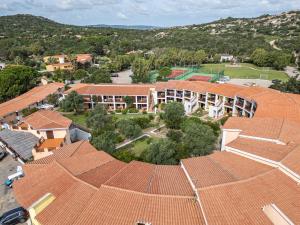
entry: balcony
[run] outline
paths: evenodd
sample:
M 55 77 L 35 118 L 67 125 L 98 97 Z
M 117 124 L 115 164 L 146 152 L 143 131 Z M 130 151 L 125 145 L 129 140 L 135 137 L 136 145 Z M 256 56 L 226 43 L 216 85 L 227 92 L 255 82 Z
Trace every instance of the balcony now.
M 189 91 L 185 91 L 185 95 L 184 93 L 185 98 L 191 98 L 191 92 Z
M 245 108 L 249 113 L 251 110 L 251 105 L 247 104 L 245 107 Z
M 145 97 L 138 97 L 137 99 L 137 103 L 147 103 L 147 98 Z
M 240 101 L 237 101 L 236 103 L 236 107 L 237 105 L 238 107 L 243 108 L 244 103 Z
M 183 97 L 183 92 L 181 90 L 180 92 L 176 92 L 176 97 L 181 98 Z
M 175 95 L 175 91 L 173 90 L 168 90 L 167 93 L 168 96 L 174 96 Z
M 114 100 L 112 96 L 104 96 L 103 99 L 104 102 L 113 102 Z
M 158 98 L 165 98 L 166 95 L 165 92 L 158 92 L 157 94 Z
M 115 102 L 124 102 L 126 101 L 122 98 L 124 97 L 115 97 Z

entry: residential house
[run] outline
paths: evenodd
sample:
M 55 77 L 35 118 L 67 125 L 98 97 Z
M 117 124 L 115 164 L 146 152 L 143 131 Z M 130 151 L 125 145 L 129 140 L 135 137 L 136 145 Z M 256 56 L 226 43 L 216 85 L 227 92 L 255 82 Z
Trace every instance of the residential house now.
M 50 155 L 53 151 L 66 144 L 71 144 L 70 133 L 70 127 L 73 122 L 69 119 L 63 116 L 58 112 L 50 110 L 40 110 L 36 112 L 22 119 L 22 120 L 17 127 L 14 127 L 14 130 L 17 130 L 25 132 L 29 132 L 31 133 L 40 139 L 39 143 L 35 148 L 32 153 L 35 160 Z
M 36 87 L 25 93 L 17 97 L 6 102 L 0 104 L 0 123 L 16 123 L 22 119 L 22 110 L 30 108 L 35 108 L 42 105 L 47 102 L 47 97 L 51 94 L 62 94 L 64 89 L 64 84 L 60 83 L 49 83 L 49 84 Z

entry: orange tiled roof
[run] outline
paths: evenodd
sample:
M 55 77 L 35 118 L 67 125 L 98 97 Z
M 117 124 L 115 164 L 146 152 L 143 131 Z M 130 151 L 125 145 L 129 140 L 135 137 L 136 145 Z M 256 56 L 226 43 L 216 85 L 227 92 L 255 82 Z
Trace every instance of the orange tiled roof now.
M 101 187 L 97 193 L 93 197 L 92 201 L 87 206 L 75 222 L 74 225 L 80 225 L 84 224 L 95 225 L 107 225 L 124 224 L 133 225 L 139 222 L 148 222 L 154 225 L 200 225 L 204 224 L 204 220 L 199 205 L 194 197 L 176 197 L 151 195 L 129 191 L 106 187 Z
M 273 203 L 281 209 L 285 215 L 296 224 L 300 224 L 299 204 L 300 200 L 300 190 L 295 181 L 279 170 L 241 156 L 228 152 L 216 152 L 208 156 L 182 160 L 182 166 L 160 166 L 139 162 L 133 162 L 126 164 L 118 161 L 104 152 L 98 152 L 86 142 L 79 142 L 55 151 L 53 155 L 24 166 L 25 177 L 15 182 L 14 191 L 17 199 L 21 205 L 27 207 L 46 193 L 52 193 L 57 199 L 36 218 L 43 224 L 134 224 L 139 221 L 165 225 L 170 224 L 205 224 L 204 216 L 209 224 L 223 225 L 230 224 L 272 224 L 261 209 L 266 205 Z M 210 92 L 230 97 L 239 96 L 256 102 L 258 107 L 253 119 L 239 118 L 230 118 L 222 128 L 240 130 L 240 135 L 271 139 L 283 142 L 286 146 L 264 141 L 251 140 L 240 137 L 228 145 L 256 155 L 279 161 L 284 165 L 296 173 L 300 173 L 299 161 L 300 157 L 299 145 L 300 139 L 299 97 L 293 95 L 258 87 L 236 87 L 232 85 L 220 85 L 203 82 L 175 81 L 171 81 L 147 86 L 147 94 L 153 86 L 157 90 L 173 89 L 188 90 L 198 92 Z M 78 84 L 72 89 L 84 94 L 128 95 L 129 92 L 135 95 L 143 95 L 144 91 L 136 86 L 124 85 L 118 93 L 118 85 L 98 85 Z M 64 209 L 56 213 L 55 209 Z M 198 193 L 199 199 L 195 198 Z
M 249 136 L 279 140 L 285 143 L 287 143 L 291 141 L 299 143 L 300 139 L 299 132 L 300 127 L 300 123 L 294 121 L 290 121 L 285 119 L 267 118 L 254 117 L 250 119 L 251 118 L 230 117 L 223 127 L 225 129 L 236 129 L 241 130 L 241 135 L 245 135 Z
M 52 83 L 45 85 L 36 87 L 25 93 L 15 98 L 4 103 L 0 104 L 0 116 L 2 117 L 15 112 L 20 111 L 28 107 L 29 106 L 46 99 L 47 96 L 56 92 L 60 89 L 64 87 L 64 84 L 60 83 Z
M 300 145 L 299 145 L 284 158 L 281 162 L 284 165 L 293 171 L 300 175 Z
M 80 63 L 91 62 L 92 60 L 92 55 L 90 54 L 77 54 L 76 57 L 76 61 Z
M 57 198 L 44 210 L 35 217 L 41 224 L 46 225 L 55 225 L 53 224 L 62 225 L 66 225 L 73 224 L 88 204 L 97 190 L 81 182 L 75 182 L 68 188 Z
M 87 141 L 79 141 L 68 145 L 66 145 L 59 149 L 54 152 L 53 153 L 53 154 L 44 158 L 30 162 L 30 164 L 48 164 L 54 161 L 55 160 L 59 160 L 72 157 L 73 156 L 82 156 L 82 155 L 98 151 Z
M 141 162 L 133 161 L 125 167 L 118 173 L 105 183 L 105 185 L 139 192 L 155 194 L 164 195 L 175 195 L 192 196 L 193 192 L 184 173 L 179 166 L 159 166 Z
M 255 155 L 259 156 L 276 161 L 280 161 L 287 156 L 290 152 L 294 150 L 297 145 L 293 144 L 295 143 L 290 143 L 286 145 L 281 144 L 277 144 L 273 142 L 266 141 L 254 139 L 244 138 L 238 137 L 238 138 L 226 145 L 229 147 L 243 151 Z
M 63 116 L 58 112 L 50 110 L 40 110 L 24 118 L 23 121 L 28 124 L 34 129 L 38 130 L 47 129 L 52 129 L 63 128 L 68 129 L 71 124 L 72 124 L 72 120 L 69 119 Z
M 150 92 L 150 89 L 155 87 L 153 85 L 141 84 L 128 84 L 130 85 L 124 84 L 76 84 L 70 89 L 66 91 L 66 93 L 70 93 L 71 91 L 75 91 L 80 94 L 83 95 L 115 95 L 128 96 L 134 95 L 148 96 Z
M 115 160 L 113 160 L 106 163 L 79 175 L 77 177 L 82 180 L 96 187 L 100 188 L 102 184 L 103 184 L 117 173 L 124 168 L 127 164 L 121 161 Z
M 53 163 L 45 165 L 41 168 L 37 169 L 34 173 L 30 174 L 25 172 L 25 179 L 20 179 L 14 182 L 14 194 L 18 202 L 23 206 L 27 208 L 32 204 L 43 196 L 48 193 L 52 193 L 57 198 L 68 188 L 75 182 L 74 178 L 70 174 L 66 173 L 66 170 L 61 167 L 58 163 L 54 162 Z M 32 166 L 31 164 L 27 166 Z M 33 166 L 36 168 L 36 165 Z
M 204 157 L 198 157 L 186 159 L 182 160 L 182 163 L 196 188 L 200 188 L 227 183 L 233 182 L 249 178 L 268 171 L 272 168 L 265 165 L 229 152 L 216 152 L 211 155 Z
M 109 162 L 110 161 L 114 160 L 114 158 L 108 154 L 102 151 L 96 151 L 86 154 L 82 155 L 78 155 L 68 158 L 58 160 L 59 163 L 70 172 L 75 176 L 86 172 L 90 170 L 105 164 Z
M 208 224 L 221 225 L 237 225 L 272 224 L 268 218 L 264 213 L 262 209 L 265 206 L 273 203 L 282 210 L 287 217 L 292 220 L 294 224 L 300 224 L 299 208 L 300 198 L 299 185 L 284 174 L 278 170 L 274 169 L 267 173 L 245 181 L 209 188 L 205 188 L 198 191 L 206 217 Z

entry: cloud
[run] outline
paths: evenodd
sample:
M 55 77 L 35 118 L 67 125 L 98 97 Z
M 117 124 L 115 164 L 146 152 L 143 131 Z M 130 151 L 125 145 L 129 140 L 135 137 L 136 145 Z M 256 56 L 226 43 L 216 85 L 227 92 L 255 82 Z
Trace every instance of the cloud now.
M 117 15 L 117 17 L 123 20 L 127 20 L 128 18 L 124 13 L 120 12 L 118 12 Z
M 221 0 L 47 0 L 0 0 L 0 15 L 16 13 L 28 13 L 52 18 L 62 22 L 69 22 L 79 24 L 111 23 L 116 23 L 124 21 L 133 24 L 148 24 L 153 23 L 153 25 L 175 25 L 197 23 L 205 22 L 230 16 L 235 17 L 252 17 L 268 13 L 277 13 L 300 8 L 299 0 L 229 0 L 225 1 Z M 80 15 L 81 19 L 77 16 Z

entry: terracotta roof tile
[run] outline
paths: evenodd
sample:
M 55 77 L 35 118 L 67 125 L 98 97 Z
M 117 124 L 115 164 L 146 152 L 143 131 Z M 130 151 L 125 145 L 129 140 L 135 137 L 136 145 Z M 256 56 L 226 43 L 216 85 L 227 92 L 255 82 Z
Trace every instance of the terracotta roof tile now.
M 240 137 L 226 145 L 229 147 L 243 151 L 252 154 L 276 161 L 280 161 L 292 151 L 296 146 L 295 144 L 291 143 L 287 145 L 277 144 L 272 142 L 259 140 L 245 138 L 241 138 Z
M 129 85 L 125 84 L 79 84 L 74 86 L 65 93 L 70 93 L 71 91 L 75 91 L 80 94 L 83 95 L 114 95 L 129 96 L 133 95 L 148 96 L 150 93 L 150 89 L 155 87 L 153 85 L 141 84 L 142 85 L 136 84 Z
M 199 190 L 200 197 L 208 223 L 208 224 L 221 225 L 237 225 L 272 224 L 262 210 L 263 207 L 272 203 L 276 205 L 286 215 L 292 220 L 294 224 L 300 224 L 300 217 L 299 213 L 300 201 L 300 195 L 299 186 L 287 176 L 277 170 L 273 169 L 273 170 L 265 174 L 242 182 L 238 182 L 226 185 Z
M 107 163 L 110 161 L 114 160 L 114 158 L 108 154 L 102 151 L 95 151 L 97 152 L 92 152 L 87 154 L 74 156 L 69 158 L 61 159 L 57 160 L 59 164 L 60 164 L 64 167 L 74 175 L 76 176 L 98 167 Z
M 66 145 L 59 149 L 54 152 L 55 153 L 51 155 L 41 159 L 30 162 L 30 164 L 47 164 L 53 162 L 54 160 L 58 160 L 68 158 L 72 156 L 78 156 L 94 152 L 98 151 L 87 141 L 79 141 L 74 143 Z
M 36 201 L 48 193 L 52 193 L 56 197 L 60 196 L 63 192 L 71 186 L 75 181 L 72 176 L 67 173 L 60 165 L 55 162 L 38 169 L 33 173 L 31 175 L 25 171 L 25 177 L 14 182 L 14 186 L 13 187 L 15 196 L 18 202 L 23 206 L 27 208 Z
M 118 172 L 128 164 L 125 163 L 117 160 L 113 160 L 106 163 L 79 175 L 77 177 L 82 180 L 94 186 L 99 188 L 104 183 Z
M 133 161 L 125 167 L 118 173 L 105 183 L 105 185 L 144 193 L 164 195 L 173 195 L 192 196 L 193 192 L 188 180 L 180 166 L 159 166 L 141 162 Z
M 149 195 L 145 194 L 105 187 L 102 187 L 93 197 L 92 202 L 88 205 L 74 224 L 75 225 L 89 224 L 90 225 L 113 225 L 118 224 L 129 225 L 133 225 L 139 222 L 148 222 L 154 225 L 199 225 L 204 224 L 203 217 L 200 212 L 200 208 L 195 198 L 189 197 L 173 197 Z
M 23 121 L 28 124 L 34 129 L 38 130 L 47 129 L 52 129 L 63 128 L 68 129 L 72 122 L 71 120 L 63 116 L 58 112 L 50 110 L 40 110 L 24 118 Z
M 204 157 L 198 157 L 182 160 L 182 163 L 190 177 L 196 188 L 200 188 L 222 184 L 241 180 L 249 178 L 268 171 L 272 168 L 265 165 L 229 152 L 216 152 L 211 155 Z
M 282 160 L 282 164 L 284 165 L 296 173 L 300 176 L 300 146 L 299 146 L 292 151 Z
M 36 87 L 25 93 L 15 98 L 4 103 L 0 104 L 0 116 L 3 116 L 2 117 L 14 112 L 20 111 L 26 108 L 31 105 L 46 99 L 47 96 L 56 92 L 60 89 L 64 87 L 64 84 L 60 83 L 52 83 L 45 85 Z
M 68 189 L 57 198 L 47 207 L 40 213 L 35 217 L 39 222 L 44 225 L 66 225 L 73 224 L 79 216 L 82 211 L 84 210 L 88 203 L 90 201 L 97 190 L 83 183 L 79 182 L 75 182 L 75 183 L 71 185 Z
M 257 117 L 249 119 L 250 118 L 230 117 L 222 128 L 227 129 L 237 129 L 243 131 L 239 134 L 249 136 L 265 138 L 269 139 L 278 140 L 287 143 L 291 141 L 298 142 L 300 141 L 300 136 L 297 134 L 300 128 L 300 124 L 294 121 L 290 121 L 285 119 L 265 118 L 259 118 Z

